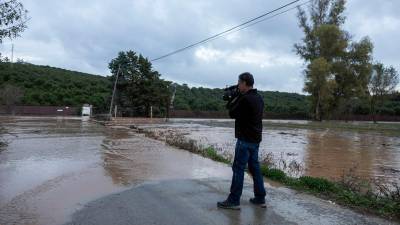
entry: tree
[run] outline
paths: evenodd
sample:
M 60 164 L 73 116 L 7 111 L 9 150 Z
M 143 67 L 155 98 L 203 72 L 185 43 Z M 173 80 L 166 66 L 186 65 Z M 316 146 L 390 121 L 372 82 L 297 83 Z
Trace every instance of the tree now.
M 27 15 L 28 11 L 24 9 L 23 4 L 16 0 L 0 0 L 0 44 L 3 42 L 4 38 L 8 38 L 13 39 L 17 37 L 27 28 L 26 24 L 28 20 Z M 0 62 L 2 61 L 1 52 L 0 54 Z
M 13 39 L 19 36 L 21 32 L 23 32 L 27 28 L 26 23 L 28 20 L 27 15 L 28 11 L 24 9 L 23 4 L 16 0 L 0 0 L 0 42 L 1 44 L 4 38 L 8 38 Z
M 395 89 L 399 82 L 399 75 L 395 68 L 391 66 L 386 68 L 382 63 L 377 63 L 373 65 L 373 71 L 369 80 L 369 83 L 370 105 L 371 114 L 373 115 L 373 120 L 376 124 L 377 121 L 376 116 L 379 111 L 379 107 L 382 107 L 385 100 L 387 96 L 395 93 Z
M 321 57 L 314 60 L 310 63 L 306 72 L 306 80 L 304 90 L 305 91 L 312 94 L 312 96 L 316 96 L 312 100 L 312 104 L 315 111 L 311 114 L 314 116 L 315 120 L 322 121 L 322 113 L 329 107 L 328 104 L 331 97 L 331 92 L 334 85 L 334 81 L 331 77 L 330 73 L 331 69 L 331 65 L 327 61 L 325 58 Z
M 170 82 L 164 80 L 160 78 L 160 74 L 152 68 L 151 62 L 146 58 L 141 55 L 137 55 L 134 51 L 128 51 L 126 52 L 120 52 L 117 57 L 109 63 L 109 67 L 113 75 L 111 80 L 115 81 L 115 75 L 119 71 L 117 86 L 116 103 L 119 107 L 123 109 L 125 115 L 131 116 L 135 115 L 146 116 L 150 115 L 150 106 L 158 107 L 159 113 L 166 113 L 169 101 L 170 91 Z
M 347 46 L 347 39 L 349 38 L 347 33 L 340 30 L 340 26 L 345 22 L 345 17 L 342 15 L 344 11 L 345 0 L 313 0 L 311 8 L 309 10 L 309 15 L 299 6 L 298 11 L 299 26 L 303 30 L 304 36 L 302 40 L 304 43 L 298 43 L 294 45 L 296 53 L 302 57 L 307 63 L 319 57 L 326 57 L 328 61 L 332 61 L 336 57 L 340 56 L 340 54 Z M 334 40 L 334 43 L 329 42 Z M 330 35 L 334 35 L 331 38 Z
M 368 93 L 368 83 L 372 68 L 372 55 L 373 45 L 369 39 L 370 38 L 364 38 L 359 42 L 354 42 L 350 44 L 342 59 L 334 64 L 335 68 L 335 80 L 337 85 L 333 94 L 334 96 L 333 109 L 339 114 L 346 114 L 348 115 L 352 113 L 356 102 L 368 97 L 365 93 Z
M 321 115 L 330 115 L 334 111 L 341 113 L 345 113 L 351 111 L 351 104 L 347 104 L 366 92 L 371 66 L 371 62 L 372 44 L 367 37 L 358 42 L 351 41 L 350 34 L 342 29 L 345 19 L 344 14 L 346 0 L 313 0 L 312 5 L 309 9 L 308 13 L 299 7 L 298 12 L 299 26 L 303 30 L 304 36 L 302 42 L 294 45 L 295 51 L 305 62 L 307 66 L 304 72 L 305 76 L 305 86 L 304 90 L 311 94 L 312 110 L 314 113 L 314 119 L 321 120 Z M 325 88 L 317 85 L 328 85 L 329 89 L 321 96 L 322 92 L 314 90 L 321 90 Z M 324 74 L 317 74 L 312 71 L 322 70 Z M 310 65 L 314 62 L 317 65 Z

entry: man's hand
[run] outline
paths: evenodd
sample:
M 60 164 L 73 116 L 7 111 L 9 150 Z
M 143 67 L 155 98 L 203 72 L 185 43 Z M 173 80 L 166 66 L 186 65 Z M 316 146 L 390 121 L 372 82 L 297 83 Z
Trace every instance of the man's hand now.
M 237 107 L 239 100 L 242 95 L 240 94 L 239 94 L 226 104 L 226 108 L 229 110 L 231 110 L 235 108 L 236 107 Z

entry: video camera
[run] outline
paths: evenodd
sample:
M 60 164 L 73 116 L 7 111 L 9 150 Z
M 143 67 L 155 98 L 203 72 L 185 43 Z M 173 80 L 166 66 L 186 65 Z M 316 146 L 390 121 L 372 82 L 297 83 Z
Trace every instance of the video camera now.
M 232 85 L 234 86 L 230 86 L 224 89 L 223 100 L 226 101 L 230 102 L 238 96 L 239 96 L 240 92 L 239 93 L 238 85 Z

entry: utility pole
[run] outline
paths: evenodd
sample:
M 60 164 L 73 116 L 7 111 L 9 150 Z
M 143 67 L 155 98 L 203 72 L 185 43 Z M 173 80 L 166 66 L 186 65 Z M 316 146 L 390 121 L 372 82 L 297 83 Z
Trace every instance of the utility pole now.
M 173 85 L 174 89 L 171 99 L 170 104 L 170 108 L 173 108 L 173 105 L 176 92 L 176 84 Z
M 11 56 L 11 63 L 13 63 L 14 53 L 14 45 L 12 42 Z
M 173 105 L 176 92 L 176 86 L 177 85 L 173 84 L 174 89 L 168 106 L 167 107 L 167 111 L 166 122 L 170 121 L 169 120 L 170 114 L 170 110 L 173 109 Z
M 118 69 L 116 75 L 116 77 L 113 90 L 111 101 L 110 106 L 109 113 L 109 117 L 111 120 L 112 116 L 112 109 L 114 98 L 115 93 L 116 91 L 116 87 L 118 79 L 118 77 L 120 70 L 121 66 L 119 63 Z
M 153 115 L 153 106 L 150 106 L 150 118 L 152 121 Z

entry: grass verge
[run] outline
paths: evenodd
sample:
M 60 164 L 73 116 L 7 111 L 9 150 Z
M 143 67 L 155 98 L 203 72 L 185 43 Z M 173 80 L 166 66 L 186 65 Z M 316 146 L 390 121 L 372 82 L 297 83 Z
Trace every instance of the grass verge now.
M 382 217 L 388 219 L 392 219 L 400 221 L 400 199 L 394 195 L 385 195 L 383 196 L 378 193 L 374 193 L 370 191 L 364 192 L 355 191 L 337 182 L 330 181 L 324 178 L 306 176 L 302 176 L 298 178 L 289 177 L 281 170 L 267 167 L 266 165 L 261 165 L 262 174 L 266 177 L 272 180 L 277 181 L 291 188 L 313 194 L 321 198 L 334 201 L 336 203 L 364 212 L 368 212 Z

